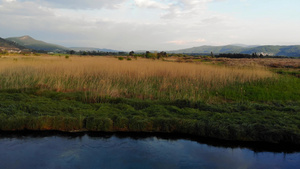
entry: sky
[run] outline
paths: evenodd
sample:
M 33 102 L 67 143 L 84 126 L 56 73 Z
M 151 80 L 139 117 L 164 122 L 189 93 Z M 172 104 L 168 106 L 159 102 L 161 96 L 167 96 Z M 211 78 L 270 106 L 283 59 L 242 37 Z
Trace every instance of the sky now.
M 0 37 L 4 38 L 28 35 L 36 39 L 69 47 L 89 47 L 104 48 L 127 51 L 134 50 L 170 50 L 181 49 L 206 45 L 211 45 L 216 46 L 234 44 L 259 45 L 300 45 L 300 12 L 299 8 L 300 4 L 300 0 L 0 0 Z

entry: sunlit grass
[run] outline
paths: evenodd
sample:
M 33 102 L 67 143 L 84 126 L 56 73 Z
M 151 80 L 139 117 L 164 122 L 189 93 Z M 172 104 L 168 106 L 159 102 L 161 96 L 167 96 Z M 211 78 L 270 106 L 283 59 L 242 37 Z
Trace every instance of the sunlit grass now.
M 142 59 L 129 61 L 120 61 L 116 58 L 108 57 L 71 57 L 65 60 L 65 57 L 49 56 L 32 56 L 28 57 L 20 56 L 1 58 L 0 63 L 0 75 L 1 79 L 0 84 L 0 89 L 11 89 L 38 88 L 53 90 L 60 92 L 69 92 L 80 91 L 89 92 L 90 99 L 101 97 L 123 97 L 130 98 L 170 100 L 182 99 L 195 100 L 200 100 L 207 99 L 210 95 L 210 91 L 239 83 L 251 82 L 272 77 L 275 75 L 261 67 L 240 68 L 190 63 L 175 63 Z

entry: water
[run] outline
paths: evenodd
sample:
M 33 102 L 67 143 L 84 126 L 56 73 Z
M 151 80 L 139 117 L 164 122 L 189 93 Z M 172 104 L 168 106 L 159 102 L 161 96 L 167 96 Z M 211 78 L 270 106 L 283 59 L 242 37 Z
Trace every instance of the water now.
M 33 169 L 37 168 L 48 169 L 79 169 L 110 168 L 114 169 L 121 168 L 130 169 L 135 168 L 142 169 L 153 168 L 157 169 L 162 168 L 199 169 L 203 168 L 224 169 L 271 169 L 295 169 L 300 168 L 300 152 L 289 153 L 276 152 L 254 152 L 252 149 L 236 147 L 236 148 L 217 147 L 195 141 L 184 139 L 171 139 L 152 136 L 139 138 L 130 136 L 106 134 L 82 134 L 79 136 L 52 135 L 42 136 L 31 135 L 19 136 L 4 136 L 0 137 L 0 169 Z

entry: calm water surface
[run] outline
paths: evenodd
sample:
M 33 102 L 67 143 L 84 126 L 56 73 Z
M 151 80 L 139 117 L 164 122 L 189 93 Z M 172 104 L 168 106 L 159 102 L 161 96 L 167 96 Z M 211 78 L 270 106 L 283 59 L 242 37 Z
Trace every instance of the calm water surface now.
M 33 169 L 37 168 L 48 169 L 64 169 L 68 168 L 72 169 L 107 168 L 115 169 L 120 168 L 130 169 L 135 168 L 141 169 L 154 168 L 170 168 L 174 169 L 178 168 L 195 169 L 207 168 L 224 169 L 295 169 L 300 168 L 300 152 L 291 153 L 255 152 L 246 148 L 232 148 L 216 147 L 194 141 L 182 139 L 164 139 L 154 136 L 144 138 L 120 137 L 116 135 L 103 136 L 91 136 L 83 133 L 83 135 L 74 137 L 68 136 L 49 136 L 37 137 L 29 136 L 7 137 L 0 137 L 0 169 Z

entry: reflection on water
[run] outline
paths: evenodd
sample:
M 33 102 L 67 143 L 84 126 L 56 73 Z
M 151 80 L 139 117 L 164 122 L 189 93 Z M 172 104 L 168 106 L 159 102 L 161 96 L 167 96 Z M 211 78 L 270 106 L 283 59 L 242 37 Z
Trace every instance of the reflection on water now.
M 158 136 L 142 137 L 131 137 L 124 135 L 102 134 L 83 134 L 74 136 L 57 135 L 37 136 L 32 135 L 20 136 L 5 136 L 0 138 L 0 168 L 4 169 L 25 168 L 63 168 L 61 169 L 70 168 L 74 169 L 79 168 L 141 168 L 145 169 L 150 168 L 198 168 L 215 168 L 226 169 L 239 168 L 244 169 L 253 168 L 289 168 L 294 169 L 299 167 L 300 161 L 300 152 L 288 153 L 255 152 L 247 148 L 227 148 L 222 146 L 217 147 L 206 144 L 202 144 L 196 141 L 181 139 L 173 139 L 162 138 Z

